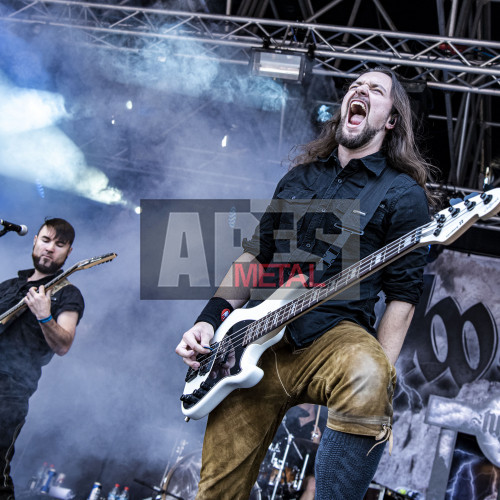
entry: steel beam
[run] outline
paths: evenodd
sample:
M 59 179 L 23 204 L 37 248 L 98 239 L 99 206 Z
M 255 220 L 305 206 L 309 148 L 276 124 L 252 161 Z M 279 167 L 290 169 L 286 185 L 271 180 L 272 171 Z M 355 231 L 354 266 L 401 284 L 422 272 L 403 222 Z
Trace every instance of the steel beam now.
M 248 49 L 262 47 L 264 38 L 268 40 L 270 48 L 278 48 L 300 53 L 308 53 L 311 43 L 315 42 L 314 60 L 316 67 L 335 75 L 336 69 L 332 63 L 339 60 L 350 66 L 342 72 L 355 74 L 360 62 L 382 64 L 394 67 L 408 67 L 416 69 L 414 79 L 428 78 L 435 88 L 500 96 L 500 42 L 485 40 L 368 29 L 226 15 L 220 15 L 114 5 L 66 0 L 12 0 L 11 5 L 18 8 L 8 13 L 4 8 L 0 20 L 5 23 L 35 23 L 62 29 L 77 30 L 87 34 L 89 43 L 104 46 L 123 46 L 123 36 L 128 39 L 136 37 L 145 41 L 147 50 L 148 41 L 161 43 L 176 40 L 196 41 L 207 55 L 216 55 L 229 47 L 237 49 L 248 59 Z M 341 43 L 345 35 L 350 35 L 352 42 L 348 47 Z M 404 49 L 410 42 L 415 49 L 413 54 Z M 472 83 L 466 80 L 473 75 L 479 77 Z

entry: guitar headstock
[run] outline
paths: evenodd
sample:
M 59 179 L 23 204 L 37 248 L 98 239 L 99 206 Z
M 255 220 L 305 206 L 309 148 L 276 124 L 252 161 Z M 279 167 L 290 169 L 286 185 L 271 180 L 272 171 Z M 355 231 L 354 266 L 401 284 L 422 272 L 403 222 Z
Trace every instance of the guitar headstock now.
M 113 252 L 81 261 L 75 265 L 75 270 L 87 269 L 94 266 L 102 264 L 106 262 L 109 262 L 115 258 L 117 254 Z
M 498 188 L 473 196 L 469 196 L 465 200 L 455 204 L 437 213 L 434 217 L 433 221 L 423 227 L 420 243 L 429 244 L 448 244 L 452 242 L 456 239 L 475 223 L 479 219 L 484 220 L 493 216 L 500 211 L 500 188 Z

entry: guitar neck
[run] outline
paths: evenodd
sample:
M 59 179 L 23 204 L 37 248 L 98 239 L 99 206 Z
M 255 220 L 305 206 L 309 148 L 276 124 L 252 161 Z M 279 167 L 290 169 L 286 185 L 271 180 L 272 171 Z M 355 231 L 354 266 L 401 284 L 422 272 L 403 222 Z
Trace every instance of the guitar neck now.
M 420 241 L 423 230 L 429 225 L 424 225 L 397 239 L 330 278 L 320 285 L 306 291 L 298 297 L 254 322 L 250 327 L 245 338 L 248 343 L 254 342 L 276 328 L 284 326 L 301 315 L 311 310 L 367 277 L 403 255 L 420 246 Z
M 12 319 L 24 311 L 27 307 L 23 299 L 0 316 L 0 324 L 5 325 Z M 75 264 L 66 271 L 58 275 L 45 285 L 45 290 L 49 290 L 53 288 L 77 270 L 79 264 Z
M 79 270 L 87 269 L 106 262 L 110 262 L 118 255 L 113 252 L 97 257 L 95 257 L 78 262 L 69 268 L 67 271 L 63 272 L 55 277 L 45 285 L 45 290 L 52 290 L 60 284 L 60 287 L 65 286 L 65 284 L 61 284 L 68 276 Z M 11 321 L 20 315 L 27 307 L 23 298 L 21 301 L 0 316 L 0 325 L 6 326 Z
M 77 270 L 78 270 L 78 263 L 69 268 L 69 269 L 58 275 L 45 285 L 45 290 L 47 290 L 51 289 L 72 274 Z

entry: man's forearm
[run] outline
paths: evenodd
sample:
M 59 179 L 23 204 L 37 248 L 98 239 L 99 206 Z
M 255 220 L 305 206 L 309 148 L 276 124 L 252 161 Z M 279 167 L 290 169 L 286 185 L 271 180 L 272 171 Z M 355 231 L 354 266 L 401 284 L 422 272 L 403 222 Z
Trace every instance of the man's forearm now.
M 415 307 L 414 305 L 400 301 L 392 301 L 387 304 L 386 310 L 381 320 L 378 330 L 378 339 L 392 364 L 395 364 L 401 350 L 404 340 L 412 319 Z
M 233 263 L 214 296 L 222 298 L 228 301 L 234 309 L 241 307 L 249 300 L 251 287 L 243 285 L 243 279 L 236 280 L 237 273 L 242 273 L 246 276 L 253 272 L 257 273 L 258 269 L 261 265 L 253 255 L 245 252 Z
M 53 318 L 50 322 L 41 325 L 42 331 L 46 341 L 50 348 L 57 354 L 62 356 L 67 353 L 72 344 L 74 337 L 57 323 Z
M 75 336 L 76 326 L 78 319 L 78 313 L 73 311 L 63 311 L 58 317 L 57 321 L 53 319 L 46 323 L 41 323 L 40 325 L 46 341 L 50 348 L 57 354 L 61 356 L 68 352 L 73 342 Z

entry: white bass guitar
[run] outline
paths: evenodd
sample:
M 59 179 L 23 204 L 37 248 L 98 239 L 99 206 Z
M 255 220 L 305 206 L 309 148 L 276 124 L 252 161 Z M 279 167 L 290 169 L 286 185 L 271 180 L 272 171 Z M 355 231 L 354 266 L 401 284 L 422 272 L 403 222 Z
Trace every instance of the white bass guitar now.
M 468 196 L 464 201 L 437 213 L 431 222 L 411 231 L 325 281 L 323 286 L 298 291 L 286 283 L 265 301 L 253 308 L 235 310 L 216 331 L 210 346 L 212 352 L 197 356 L 200 366 L 199 370 L 188 369 L 184 392 L 181 398 L 182 413 L 188 418 L 199 419 L 205 416 L 235 389 L 252 387 L 260 381 L 264 373 L 256 364 L 266 349 L 280 341 L 284 334 L 285 326 L 299 316 L 306 313 L 407 253 L 419 247 L 435 244 L 449 244 L 455 240 L 479 219 L 486 219 L 496 214 L 500 209 L 500 187 L 481 194 Z

